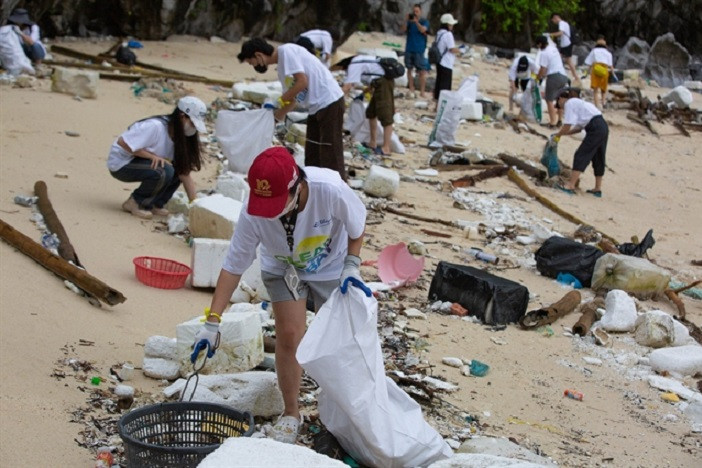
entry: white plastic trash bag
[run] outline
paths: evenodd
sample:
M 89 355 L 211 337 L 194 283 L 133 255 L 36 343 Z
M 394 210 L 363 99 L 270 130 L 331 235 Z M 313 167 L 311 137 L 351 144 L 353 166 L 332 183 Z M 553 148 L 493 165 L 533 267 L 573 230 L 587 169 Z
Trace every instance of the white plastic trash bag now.
M 344 123 L 344 130 L 349 131 L 353 139 L 358 142 L 368 144 L 370 141 L 370 123 L 365 114 L 367 104 L 359 100 L 353 100 L 349 107 L 348 115 Z M 400 140 L 396 132 L 393 132 L 391 139 L 391 151 L 400 154 L 405 154 L 406 149 Z M 383 139 L 383 128 L 379 121 L 377 123 L 377 142 L 381 143 Z
M 238 111 L 220 110 L 215 123 L 215 134 L 222 147 L 223 152 L 229 162 L 229 171 L 246 174 L 256 156 L 272 144 L 274 129 L 274 119 L 273 112 L 268 109 L 255 109 L 257 110 Z
M 477 100 L 478 87 L 479 79 L 477 75 L 473 75 L 464 79 L 461 83 L 457 91 L 462 96 L 463 100 L 473 101 Z
M 16 31 L 16 26 L 10 25 L 5 25 L 0 27 L 0 65 L 12 75 L 17 75 L 21 73 L 35 74 L 35 71 L 29 59 L 24 53 L 21 43 L 20 37 Z
M 440 147 L 444 145 L 453 145 L 455 142 L 455 134 L 458 127 L 461 116 L 463 98 L 462 94 L 456 91 L 441 90 L 439 97 L 436 118 L 435 117 L 434 125 L 429 137 L 429 145 L 433 147 Z
M 452 451 L 439 434 L 424 421 L 420 406 L 385 375 L 382 353 L 376 327 L 377 317 L 377 302 L 373 297 L 367 298 L 360 289 L 350 286 L 345 296 L 337 289 L 315 317 L 297 350 L 296 359 L 322 389 L 318 402 L 321 421 L 338 440 L 344 449 L 362 464 L 377 467 L 408 467 L 427 466 L 434 462 L 452 456 Z

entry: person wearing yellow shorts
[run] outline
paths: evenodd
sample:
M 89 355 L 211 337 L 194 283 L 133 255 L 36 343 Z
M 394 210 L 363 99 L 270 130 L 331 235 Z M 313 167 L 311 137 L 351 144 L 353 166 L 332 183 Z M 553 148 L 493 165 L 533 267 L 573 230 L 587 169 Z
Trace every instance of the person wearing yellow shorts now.
M 591 82 L 590 86 L 594 94 L 594 104 L 600 111 L 603 110 L 606 100 L 606 95 L 610 72 L 613 72 L 612 54 L 607 48 L 605 38 L 600 36 L 597 41 L 595 48 L 593 48 L 585 60 L 585 64 L 590 66 L 590 72 Z

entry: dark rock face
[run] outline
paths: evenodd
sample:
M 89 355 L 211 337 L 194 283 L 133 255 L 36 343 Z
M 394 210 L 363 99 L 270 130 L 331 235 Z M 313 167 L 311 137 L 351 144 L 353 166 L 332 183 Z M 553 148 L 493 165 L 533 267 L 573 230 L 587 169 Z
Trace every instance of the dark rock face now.
M 683 84 L 683 82 L 690 79 L 690 55 L 682 45 L 675 41 L 675 37 L 672 33 L 668 33 L 656 39 L 650 51 L 644 70 L 644 76 L 653 79 L 660 85 L 666 87 L 674 87 Z
M 631 69 L 643 69 L 647 62 L 649 53 L 651 48 L 647 42 L 636 37 L 630 37 L 624 47 L 617 52 L 617 57 L 615 63 L 615 67 L 622 70 Z

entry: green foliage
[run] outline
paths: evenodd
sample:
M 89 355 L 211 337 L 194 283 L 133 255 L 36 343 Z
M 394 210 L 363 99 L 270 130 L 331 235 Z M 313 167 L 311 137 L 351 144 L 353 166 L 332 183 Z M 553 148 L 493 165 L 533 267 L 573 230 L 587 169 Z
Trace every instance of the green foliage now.
M 358 31 L 365 32 L 369 31 L 369 27 L 367 23 L 363 21 L 362 21 L 357 24 L 356 28 Z
M 496 26 L 500 32 L 521 32 L 525 27 L 530 31 L 546 31 L 549 26 L 550 17 L 552 13 L 559 13 L 564 20 L 570 20 L 574 14 L 582 9 L 579 0 L 483 0 L 481 10 L 483 31 Z

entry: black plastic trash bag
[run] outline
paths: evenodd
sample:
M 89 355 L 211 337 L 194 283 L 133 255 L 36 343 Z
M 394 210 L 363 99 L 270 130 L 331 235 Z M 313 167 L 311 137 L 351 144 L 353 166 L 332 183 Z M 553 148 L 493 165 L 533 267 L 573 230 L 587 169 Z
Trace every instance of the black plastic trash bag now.
M 558 160 L 557 149 L 557 144 L 553 143 L 549 141 L 546 144 L 540 161 L 547 169 L 548 176 L 549 178 L 560 174 L 560 165 Z
M 559 273 L 570 273 L 578 279 L 584 287 L 591 286 L 591 279 L 597 259 L 605 253 L 595 247 L 558 236 L 552 236 L 544 242 L 535 254 L 536 265 L 539 272 L 543 275 L 556 279 Z
M 655 245 L 655 240 L 653 237 L 653 231 L 651 228 L 647 233 L 644 238 L 639 244 L 629 243 L 625 243 L 617 245 L 617 248 L 621 254 L 638 257 L 643 257 L 646 251 Z
M 470 315 L 474 315 L 487 324 L 503 324 L 517 322 L 526 312 L 529 299 L 529 292 L 526 287 L 513 281 L 496 276 L 479 269 L 468 266 L 453 264 L 441 261 L 438 265 L 429 290 L 429 299 L 433 301 L 438 300 L 458 303 L 463 307 L 467 309 Z
M 136 54 L 132 51 L 131 51 L 129 47 L 121 45 L 118 49 L 115 55 L 117 61 L 122 64 L 131 66 L 136 64 L 137 60 Z

